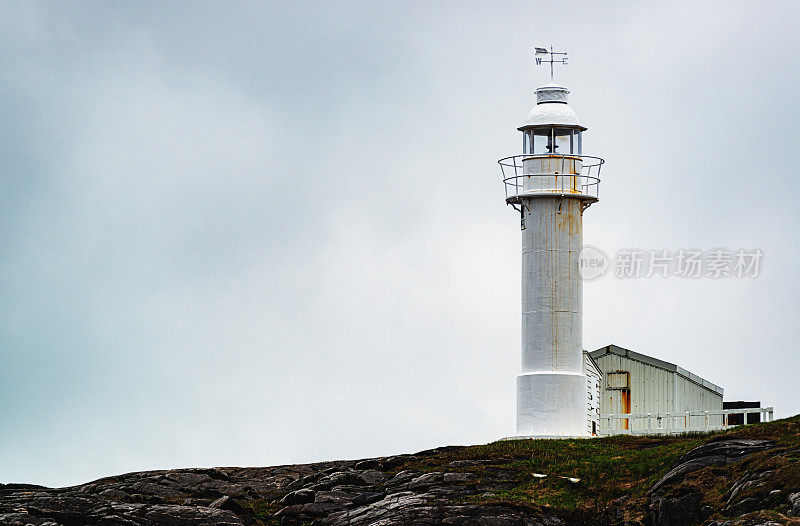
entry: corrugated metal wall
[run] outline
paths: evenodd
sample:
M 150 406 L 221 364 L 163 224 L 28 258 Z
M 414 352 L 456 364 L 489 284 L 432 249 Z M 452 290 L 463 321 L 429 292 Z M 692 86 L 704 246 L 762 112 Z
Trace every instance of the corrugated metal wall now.
M 601 383 L 601 399 L 600 410 L 601 414 L 640 413 L 662 413 L 678 411 L 696 411 L 722 409 L 722 396 L 683 377 L 675 372 L 612 353 L 594 358 L 603 373 L 603 379 Z M 622 389 L 608 389 L 608 374 L 622 371 L 629 372 L 629 392 Z M 634 421 L 632 429 L 644 429 L 647 423 L 643 421 Z M 695 417 L 690 424 L 694 426 L 703 426 L 702 417 Z M 620 421 L 616 426 L 627 430 L 627 421 Z M 721 425 L 721 417 L 713 417 L 714 421 L 708 424 Z M 673 422 L 673 425 L 683 427 L 683 422 Z M 666 426 L 666 422 L 658 424 L 654 421 L 653 425 Z M 606 421 L 601 421 L 602 426 L 608 425 Z
M 677 411 L 715 410 L 723 408 L 723 397 L 716 393 L 700 386 L 681 375 L 677 375 L 678 403 Z M 694 427 L 704 426 L 703 417 L 696 416 L 692 418 L 690 425 Z M 722 425 L 722 415 L 709 417 L 709 425 Z
M 593 436 L 598 434 L 600 430 L 600 423 L 599 419 L 600 411 L 600 385 L 602 381 L 602 373 L 595 365 L 594 361 L 589 357 L 588 353 L 584 352 L 584 373 L 587 383 L 587 433 Z
M 607 354 L 595 360 L 604 373 L 604 378 L 601 384 L 602 395 L 601 402 L 601 414 L 618 413 L 623 411 L 621 391 L 607 389 L 607 376 L 611 373 L 622 371 L 630 372 L 630 412 L 639 413 L 673 411 L 673 401 L 674 397 L 672 373 L 656 367 L 615 354 Z

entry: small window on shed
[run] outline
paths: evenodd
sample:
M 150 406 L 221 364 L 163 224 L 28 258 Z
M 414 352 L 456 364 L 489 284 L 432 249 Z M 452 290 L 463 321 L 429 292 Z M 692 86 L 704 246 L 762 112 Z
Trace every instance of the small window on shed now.
M 607 373 L 607 389 L 629 389 L 630 385 L 629 378 L 629 371 L 617 371 Z

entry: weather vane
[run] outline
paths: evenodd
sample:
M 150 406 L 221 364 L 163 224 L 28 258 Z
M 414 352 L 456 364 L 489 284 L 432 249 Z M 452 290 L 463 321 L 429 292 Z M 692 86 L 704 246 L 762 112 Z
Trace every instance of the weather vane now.
M 553 64 L 556 63 L 567 64 L 567 52 L 553 52 L 553 47 L 551 44 L 549 52 L 546 48 L 535 47 L 535 61 L 537 65 L 541 65 L 543 63 L 549 63 L 551 72 L 551 81 L 554 77 Z M 556 55 L 560 55 L 562 57 L 556 60 Z M 548 54 L 549 56 L 549 60 L 544 60 Z

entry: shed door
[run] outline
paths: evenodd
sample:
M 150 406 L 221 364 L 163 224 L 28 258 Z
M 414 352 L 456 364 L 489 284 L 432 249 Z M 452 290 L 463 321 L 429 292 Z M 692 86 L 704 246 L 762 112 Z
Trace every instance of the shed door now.
M 630 373 L 627 371 L 616 371 L 607 373 L 607 385 L 606 389 L 609 397 L 610 406 L 610 412 L 614 414 L 629 414 L 631 410 L 630 381 Z M 620 429 L 629 430 L 629 419 L 618 419 Z

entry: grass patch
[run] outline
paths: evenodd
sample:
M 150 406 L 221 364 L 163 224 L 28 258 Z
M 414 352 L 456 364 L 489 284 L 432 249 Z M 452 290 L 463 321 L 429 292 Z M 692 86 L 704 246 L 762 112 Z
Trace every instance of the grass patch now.
M 420 471 L 469 472 L 476 476 L 464 484 L 476 487 L 476 494 L 463 500 L 470 504 L 502 504 L 538 510 L 548 508 L 551 513 L 565 512 L 571 516 L 582 515 L 592 517 L 612 506 L 621 508 L 627 521 L 641 520 L 646 512 L 646 493 L 682 455 L 703 443 L 730 438 L 756 438 L 773 440 L 778 447 L 723 466 L 706 467 L 688 475 L 669 491 L 679 494 L 689 491 L 701 493 L 703 504 L 712 506 L 722 517 L 732 484 L 747 473 L 768 471 L 772 473 L 761 486 L 749 488 L 741 495 L 761 501 L 777 488 L 781 495 L 773 494 L 775 503 L 764 517 L 788 513 L 788 494 L 800 491 L 800 416 L 779 421 L 745 426 L 722 432 L 673 436 L 620 436 L 592 439 L 535 440 L 512 440 L 427 453 L 392 468 L 389 473 L 410 470 Z M 257 519 L 268 525 L 276 525 L 280 522 L 272 517 L 283 505 L 273 500 L 258 500 L 241 503 L 252 509 Z M 450 465 L 456 461 L 478 461 L 473 464 L 465 463 Z M 562 477 L 579 478 L 580 482 L 574 483 Z M 534 473 L 548 475 L 543 478 L 534 477 Z
M 480 453 L 490 455 L 496 452 L 504 452 L 519 458 L 512 465 L 515 470 L 521 471 L 522 482 L 506 494 L 498 496 L 517 504 L 527 503 L 570 510 L 603 508 L 611 501 L 625 496 L 640 498 L 678 458 L 704 441 L 698 437 L 682 438 L 657 438 L 618 436 L 608 438 L 588 440 L 535 440 L 515 441 L 508 444 L 498 443 L 486 445 Z M 561 477 L 579 478 L 580 482 L 574 483 Z M 532 473 L 545 474 L 546 478 L 535 478 Z
M 789 419 L 741 427 L 722 432 L 673 436 L 617 436 L 593 439 L 537 440 L 508 440 L 437 453 L 422 459 L 411 461 L 392 470 L 449 471 L 471 472 L 477 475 L 476 485 L 489 485 L 500 478 L 507 482 L 506 486 L 468 499 L 470 503 L 499 504 L 591 511 L 601 510 L 617 499 L 628 498 L 630 504 L 643 504 L 648 490 L 682 456 L 692 449 L 709 441 L 731 438 L 767 438 L 775 441 L 786 454 L 774 459 L 775 450 L 753 455 L 742 464 L 736 463 L 719 468 L 706 468 L 688 476 L 684 484 L 703 491 L 705 501 L 717 508 L 723 505 L 732 482 L 742 475 L 741 469 L 775 470 L 774 481 L 783 488 L 800 487 L 800 416 Z M 481 465 L 454 467 L 448 465 L 452 462 L 462 460 L 482 461 Z M 573 483 L 561 477 L 579 478 L 581 482 Z M 534 473 L 546 474 L 546 478 L 535 478 Z M 774 485 L 762 491 L 774 489 Z
M 635 499 L 644 497 L 645 493 L 669 468 L 679 457 L 698 445 L 708 440 L 708 436 L 692 435 L 665 437 L 635 437 L 623 435 L 597 439 L 517 440 L 500 441 L 437 454 L 399 466 L 394 471 L 411 469 L 423 471 L 458 471 L 474 473 L 477 477 L 473 485 L 491 485 L 499 480 L 505 482 L 489 494 L 472 497 L 467 502 L 486 504 L 509 504 L 517 506 L 558 508 L 565 510 L 592 510 L 605 508 L 611 501 L 625 496 Z M 452 461 L 481 461 L 481 465 L 454 467 L 448 466 Z M 576 484 L 561 477 L 580 478 Z M 534 473 L 545 474 L 545 478 L 533 477 Z
M 239 501 L 242 506 L 251 510 L 256 519 L 266 526 L 280 526 L 280 519 L 274 517 L 275 512 L 276 514 L 283 506 L 278 500 L 270 499 L 256 499 L 258 500 Z

